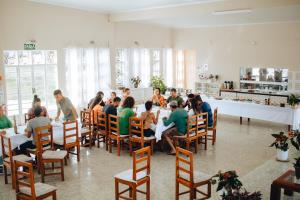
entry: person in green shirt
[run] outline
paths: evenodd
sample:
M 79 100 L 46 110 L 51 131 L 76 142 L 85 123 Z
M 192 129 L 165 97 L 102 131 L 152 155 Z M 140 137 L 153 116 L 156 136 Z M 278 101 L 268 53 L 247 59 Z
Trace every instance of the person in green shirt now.
M 128 96 L 124 101 L 122 107 L 122 109 L 119 115 L 119 122 L 120 134 L 123 135 L 129 135 L 129 118 L 134 116 L 136 115 L 133 110 L 133 109 L 135 102 L 134 98 L 130 96 Z
M 0 106 L 0 129 L 12 128 L 13 127 L 12 123 L 5 114 L 4 111 L 3 106 Z
M 176 124 L 175 125 L 175 127 L 173 127 L 165 131 L 163 134 L 166 140 L 171 148 L 170 155 L 175 155 L 176 151 L 175 147 L 173 143 L 172 138 L 175 135 L 185 136 L 187 129 L 187 121 L 188 115 L 187 111 L 182 108 L 178 108 L 178 105 L 176 101 L 172 101 L 171 103 L 170 101 L 170 105 L 172 112 L 169 117 L 170 118 L 163 118 L 163 122 L 165 126 L 169 126 L 172 123 Z
M 178 97 L 177 90 L 174 88 L 172 88 L 171 91 L 171 95 L 169 98 L 168 96 L 167 103 L 173 102 L 171 101 L 176 101 L 179 107 L 182 107 L 183 106 L 183 102 L 184 102 L 182 98 L 179 96 Z

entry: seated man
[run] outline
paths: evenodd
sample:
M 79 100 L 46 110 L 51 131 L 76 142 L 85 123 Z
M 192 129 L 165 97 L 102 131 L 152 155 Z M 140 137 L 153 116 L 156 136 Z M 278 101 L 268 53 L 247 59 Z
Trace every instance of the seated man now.
M 108 104 L 104 106 L 103 111 L 104 112 L 106 113 L 107 119 L 107 131 L 109 126 L 108 116 L 111 114 L 111 115 L 115 115 L 116 117 L 117 113 L 117 108 L 119 107 L 121 100 L 121 98 L 117 97 L 115 97 L 112 102 L 113 102 L 112 104 Z
M 146 111 L 141 113 L 141 120 L 143 120 L 144 126 L 144 136 L 147 137 L 154 136 L 155 134 L 154 130 L 159 118 L 160 110 L 157 111 L 156 116 L 155 115 L 152 111 L 152 107 L 153 105 L 152 101 L 147 101 L 145 104 Z
M 193 107 L 191 107 L 191 102 L 194 97 L 195 97 L 195 95 L 191 93 L 192 94 L 189 94 L 187 95 L 188 99 L 186 101 L 183 105 L 183 108 L 188 107 L 188 111 L 189 110 Z
M 204 113 L 207 112 L 208 114 L 208 127 L 212 127 L 213 125 L 213 116 L 211 106 L 210 107 L 209 103 L 203 101 L 201 97 L 199 96 L 201 95 L 197 95 L 195 98 L 198 104 L 199 112 L 199 113 L 204 112 Z
M 57 115 L 55 119 L 56 120 L 58 120 L 60 116 L 61 112 L 62 111 L 64 115 L 64 121 L 72 121 L 77 119 L 77 113 L 75 108 L 71 102 L 68 98 L 63 96 L 61 90 L 55 90 L 54 93 L 55 99 L 56 97 L 57 106 L 58 112 L 57 110 Z
M 32 135 L 32 141 L 28 141 L 24 143 L 19 146 L 19 149 L 16 150 L 16 154 L 27 154 L 26 149 L 35 149 L 36 147 L 35 143 L 36 137 L 34 130 L 39 127 L 50 125 L 50 119 L 47 117 L 42 116 L 41 114 L 43 110 L 42 109 L 40 106 L 36 106 L 38 107 L 35 107 L 34 112 L 35 118 L 32 119 L 28 121 L 26 131 L 25 131 L 28 138 L 30 138 Z
M 166 140 L 171 148 L 170 155 L 175 155 L 176 151 L 176 150 L 173 144 L 172 137 L 175 135 L 179 135 L 181 136 L 186 134 L 187 128 L 187 123 L 188 113 L 182 108 L 178 108 L 178 105 L 176 101 L 172 101 L 171 103 L 170 101 L 170 105 L 172 112 L 168 119 L 167 118 L 163 118 L 163 122 L 165 126 L 169 126 L 172 122 L 175 124 L 175 127 L 173 127 L 165 131 L 163 134 L 166 139 Z
M 167 103 L 169 103 L 173 101 L 176 101 L 178 106 L 178 107 L 182 107 L 183 105 L 183 100 L 180 96 L 179 97 L 175 88 L 172 88 L 171 91 L 171 96 L 167 99 Z

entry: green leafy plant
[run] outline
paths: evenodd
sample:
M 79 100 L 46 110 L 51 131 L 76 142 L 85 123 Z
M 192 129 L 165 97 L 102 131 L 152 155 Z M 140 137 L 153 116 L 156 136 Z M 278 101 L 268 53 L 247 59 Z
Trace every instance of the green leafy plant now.
M 162 94 L 164 94 L 166 92 L 167 88 L 162 77 L 156 76 L 152 76 L 151 81 L 151 86 L 154 88 L 159 88 Z
M 279 134 L 272 134 L 272 135 L 275 139 L 275 140 L 270 146 L 270 147 L 274 147 L 275 145 L 276 149 L 279 149 L 283 151 L 287 151 L 289 149 L 288 140 L 289 139 L 288 136 L 285 135 L 284 132 L 280 132 Z
M 132 82 L 135 88 L 139 88 L 138 87 L 141 82 L 141 80 L 139 76 L 131 78 L 131 82 Z
M 293 131 L 289 133 L 289 135 L 291 138 L 291 143 L 298 151 L 300 148 L 300 134 L 299 130 L 295 130 L 297 131 Z
M 296 158 L 295 159 L 296 162 L 294 163 L 293 164 L 295 168 L 298 167 L 296 168 L 300 168 L 300 157 Z
M 300 98 L 295 95 L 296 94 L 292 94 L 289 96 L 288 103 L 289 105 L 294 106 L 299 104 L 300 102 Z
M 213 176 L 211 180 L 212 184 L 214 184 L 218 183 L 217 190 L 218 191 L 224 190 L 223 194 L 221 196 L 222 200 L 258 200 L 262 199 L 262 196 L 260 192 L 249 193 L 246 189 L 242 188 L 243 184 L 242 183 L 238 178 L 239 177 L 236 173 L 235 171 L 228 171 L 224 173 L 220 171 L 219 173 Z

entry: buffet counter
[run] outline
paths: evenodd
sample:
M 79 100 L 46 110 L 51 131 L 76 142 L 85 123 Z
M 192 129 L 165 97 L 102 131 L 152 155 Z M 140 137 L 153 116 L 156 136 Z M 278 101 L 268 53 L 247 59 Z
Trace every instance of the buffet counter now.
M 299 129 L 300 119 L 300 107 L 295 108 L 291 108 L 290 106 L 286 107 L 282 107 L 269 105 L 260 104 L 252 102 L 244 101 L 238 101 L 221 99 L 209 98 L 205 96 L 202 96 L 203 100 L 208 102 L 211 105 L 212 109 L 218 107 L 218 113 L 221 114 L 233 116 L 249 118 L 279 123 L 292 126 L 293 130 Z

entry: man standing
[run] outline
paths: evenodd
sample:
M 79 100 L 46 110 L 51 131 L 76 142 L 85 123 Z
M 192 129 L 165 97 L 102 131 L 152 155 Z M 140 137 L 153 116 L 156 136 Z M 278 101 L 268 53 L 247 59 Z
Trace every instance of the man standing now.
M 165 131 L 163 134 L 166 139 L 166 140 L 171 148 L 170 155 L 175 155 L 176 151 L 175 147 L 172 141 L 173 136 L 177 135 L 182 136 L 186 134 L 187 128 L 187 121 L 188 115 L 187 111 L 182 108 L 178 108 L 178 105 L 176 101 L 172 101 L 171 103 L 170 101 L 170 107 L 172 112 L 169 117 L 167 120 L 167 118 L 163 118 L 163 122 L 165 126 L 169 126 L 172 123 L 176 124 L 175 125 L 175 127 L 173 127 Z
M 61 90 L 56 90 L 55 89 L 54 94 L 57 104 L 57 109 L 58 109 L 56 118 L 54 119 L 57 120 L 58 120 L 60 116 L 61 112 L 62 111 L 64 115 L 64 121 L 72 121 L 77 119 L 77 113 L 75 108 L 71 102 L 68 98 L 63 96 Z
M 173 101 L 176 101 L 178 106 L 178 107 L 182 107 L 183 105 L 183 100 L 179 95 L 178 97 L 177 92 L 175 88 L 172 88 L 171 91 L 171 96 L 167 99 L 167 103 L 169 103 Z

